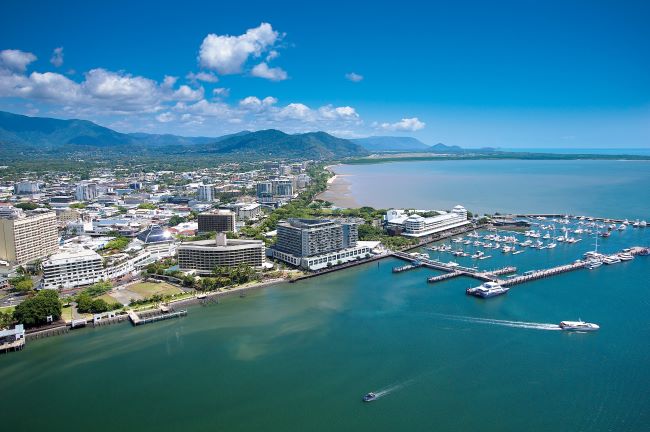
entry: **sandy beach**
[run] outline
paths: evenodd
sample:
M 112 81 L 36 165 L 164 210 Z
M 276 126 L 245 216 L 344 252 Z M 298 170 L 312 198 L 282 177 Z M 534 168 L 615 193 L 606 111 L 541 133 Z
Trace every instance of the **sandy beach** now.
M 335 175 L 327 181 L 328 186 L 326 191 L 318 195 L 316 199 L 332 202 L 335 206 L 345 208 L 353 208 L 358 207 L 358 204 L 352 195 L 350 187 L 350 182 L 346 179 L 349 175 L 336 174 L 332 166 L 329 166 L 325 168 L 327 169 Z

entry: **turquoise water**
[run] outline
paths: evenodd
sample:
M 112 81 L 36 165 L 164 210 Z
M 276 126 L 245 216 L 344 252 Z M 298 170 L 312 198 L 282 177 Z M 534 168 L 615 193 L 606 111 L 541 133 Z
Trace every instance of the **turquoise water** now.
M 650 148 L 503 148 L 504 151 L 523 152 L 546 153 L 575 154 L 589 154 L 612 155 L 637 155 L 646 156 L 650 155 Z
M 650 218 L 650 161 L 512 161 L 508 160 L 474 161 L 441 161 L 407 162 L 364 165 L 344 165 L 335 167 L 336 173 L 345 174 L 353 197 L 359 205 L 367 205 L 379 208 L 402 207 L 434 209 L 450 209 L 457 204 L 463 204 L 468 210 L 481 213 L 506 212 L 574 213 L 596 216 L 628 218 Z
M 394 275 L 390 268 L 402 263 L 392 258 L 312 279 L 262 290 L 243 298 L 234 297 L 216 305 L 190 308 L 188 317 L 134 328 L 126 323 L 105 328 L 76 330 L 67 335 L 28 343 L 24 351 L 0 356 L 0 402 L 3 409 L 3 426 L 8 430 L 70 430 L 78 427 L 110 432 L 120 428 L 144 431 L 207 430 L 243 431 L 332 430 L 379 431 L 647 431 L 650 417 L 648 404 L 650 341 L 650 257 L 638 257 L 632 261 L 588 271 L 583 270 L 517 286 L 504 296 L 486 300 L 466 296 L 463 291 L 477 282 L 463 277 L 431 285 L 425 279 L 437 273 L 426 268 Z M 512 264 L 522 271 L 570 262 L 593 248 L 593 239 L 584 235 L 582 242 L 549 250 L 530 250 L 515 256 L 492 251 L 493 258 L 477 262 L 486 270 Z M 629 228 L 601 241 L 598 249 L 609 253 L 629 246 L 650 243 L 650 229 Z M 560 321 L 580 318 L 601 324 L 601 330 L 593 334 L 573 334 L 551 329 Z M 471 259 L 431 252 L 432 257 L 475 266 Z M 626 195 L 628 208 L 645 192 L 641 183 Z M 382 398 L 370 404 L 361 403 L 361 396 L 370 391 L 381 392 Z M 563 202 L 566 211 L 579 197 Z

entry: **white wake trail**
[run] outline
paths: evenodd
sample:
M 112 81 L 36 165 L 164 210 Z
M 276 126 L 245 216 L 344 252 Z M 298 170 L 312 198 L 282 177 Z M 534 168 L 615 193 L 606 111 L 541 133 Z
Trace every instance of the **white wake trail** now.
M 435 314 L 446 319 L 470 323 L 504 326 L 505 327 L 520 328 L 552 331 L 561 330 L 559 325 L 548 323 L 529 322 L 521 321 L 503 320 L 484 318 L 438 314 Z

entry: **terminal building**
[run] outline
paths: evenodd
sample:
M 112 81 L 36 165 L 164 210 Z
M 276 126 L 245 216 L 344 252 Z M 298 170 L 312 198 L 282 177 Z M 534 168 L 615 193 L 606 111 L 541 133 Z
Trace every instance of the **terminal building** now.
M 397 209 L 389 210 L 385 217 L 385 223 L 387 229 L 407 237 L 414 237 L 416 238 L 438 233 L 467 225 L 471 223 L 467 218 L 467 211 L 463 206 L 457 205 L 449 213 L 445 212 L 434 216 L 426 217 L 416 214 L 408 214 L 406 211 Z
M 272 251 L 272 257 L 293 265 L 312 270 L 316 270 L 334 265 L 343 263 L 364 257 L 371 253 L 371 247 L 365 244 L 358 244 L 358 222 L 345 220 L 309 219 L 290 219 L 279 222 L 277 228 L 277 242 Z
M 246 264 L 256 268 L 263 267 L 265 260 L 265 247 L 264 242 L 257 240 L 249 240 L 227 239 L 225 233 L 217 233 L 216 240 L 207 240 L 182 243 L 178 248 L 178 263 L 180 271 L 193 271 L 198 274 L 209 275 L 217 267 L 232 267 L 242 264 Z
M 34 211 L 27 214 L 21 210 L 12 207 L 4 208 L 0 217 L 0 259 L 15 264 L 23 265 L 35 260 L 43 258 L 58 250 L 58 233 L 56 213 L 52 211 Z

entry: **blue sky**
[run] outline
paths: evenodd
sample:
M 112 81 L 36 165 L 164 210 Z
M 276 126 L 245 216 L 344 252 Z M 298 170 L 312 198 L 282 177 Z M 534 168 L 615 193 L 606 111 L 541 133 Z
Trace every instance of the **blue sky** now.
M 365 4 L 346 2 L 148 2 L 40 2 L 7 0 L 1 7 L 4 18 L 0 31 L 0 109 L 30 115 L 89 119 L 118 130 L 212 136 L 248 129 L 278 128 L 290 132 L 324 130 L 345 137 L 376 135 L 410 135 L 430 144 L 441 142 L 469 147 L 650 147 L 650 1 L 539 1 L 369 2 Z

